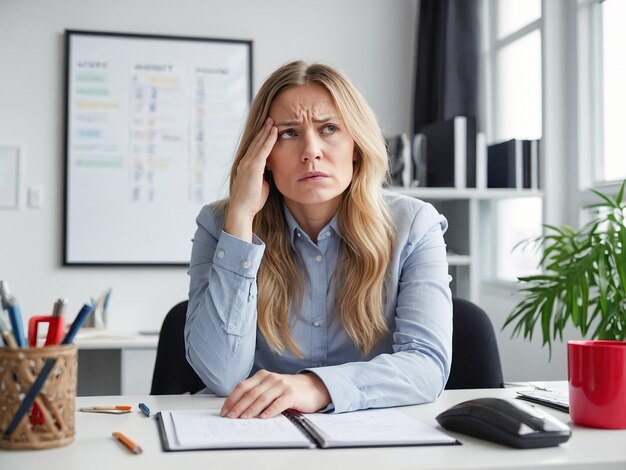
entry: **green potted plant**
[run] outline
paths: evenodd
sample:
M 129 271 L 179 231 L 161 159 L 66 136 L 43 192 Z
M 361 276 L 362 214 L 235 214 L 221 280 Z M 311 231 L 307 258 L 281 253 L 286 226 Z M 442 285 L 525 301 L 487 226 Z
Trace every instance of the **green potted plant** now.
M 568 226 L 545 225 L 546 234 L 524 241 L 523 245 L 531 244 L 544 250 L 539 263 L 543 268 L 543 273 L 518 278 L 522 286 L 517 293 L 524 295 L 506 319 L 503 329 L 513 324 L 512 337 L 522 334 L 525 339 L 531 339 L 537 322 L 541 328 L 544 347 L 547 343 L 551 354 L 552 341 L 558 339 L 562 341 L 564 328 L 569 320 L 581 332 L 582 336 L 594 339 L 623 341 L 626 335 L 626 229 L 625 225 L 626 205 L 623 200 L 626 181 L 623 181 L 616 198 L 612 198 L 598 191 L 592 190 L 602 201 L 586 207 L 597 210 L 596 217 L 578 231 Z
M 519 291 L 523 296 L 506 319 L 503 329 L 513 324 L 513 336 L 522 335 L 529 340 L 539 322 L 543 338 L 543 346 L 548 345 L 551 357 L 553 339 L 563 341 L 563 330 L 569 321 L 579 330 L 583 337 L 590 337 L 591 341 L 569 341 L 567 345 L 569 395 L 569 408 L 572 421 L 579 425 L 611 429 L 626 429 L 626 316 L 626 204 L 623 199 L 626 182 L 624 180 L 616 197 L 612 198 L 598 191 L 593 191 L 601 201 L 587 207 L 597 210 L 594 219 L 578 231 L 566 226 L 546 225 L 546 234 L 526 241 L 544 250 L 539 263 L 544 271 L 540 274 L 518 278 L 522 286 Z

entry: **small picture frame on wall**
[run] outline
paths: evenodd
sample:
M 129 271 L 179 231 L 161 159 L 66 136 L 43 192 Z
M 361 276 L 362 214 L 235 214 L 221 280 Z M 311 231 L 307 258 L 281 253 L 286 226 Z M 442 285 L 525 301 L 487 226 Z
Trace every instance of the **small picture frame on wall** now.
M 19 192 L 20 170 L 20 147 L 12 145 L 4 145 L 0 144 L 0 209 L 19 209 Z

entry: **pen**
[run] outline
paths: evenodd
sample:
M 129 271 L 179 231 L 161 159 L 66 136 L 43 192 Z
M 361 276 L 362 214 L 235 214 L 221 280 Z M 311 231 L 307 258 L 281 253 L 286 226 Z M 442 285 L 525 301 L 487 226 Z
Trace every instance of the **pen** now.
M 138 407 L 139 407 L 142 412 L 146 417 L 150 417 L 150 410 L 147 405 L 146 405 L 143 403 L 139 403 Z
M 102 410 L 132 410 L 132 406 L 128 405 L 117 405 L 115 406 L 97 406 L 86 408 L 81 408 L 81 409 Z
M 7 305 L 12 328 L 15 339 L 19 347 L 27 347 L 26 340 L 25 340 L 21 313 L 16 301 L 15 297 L 9 296 L 7 300 Z
M 69 330 L 62 342 L 64 345 L 72 343 L 72 342 L 78 331 L 81 328 L 89 314 L 93 312 L 93 308 L 85 303 L 76 317 Z
M 63 313 L 65 306 L 67 302 L 67 299 L 61 298 L 59 298 L 55 303 L 53 309 L 52 316 L 55 317 L 59 317 L 63 315 Z
M 133 441 L 120 432 L 113 432 L 112 435 L 115 439 L 122 443 L 125 446 L 132 452 L 135 454 L 139 454 L 142 453 L 142 449 Z
M 128 405 L 118 405 L 116 406 L 100 406 L 88 407 L 80 408 L 80 411 L 113 411 L 111 410 L 120 411 L 132 411 L 132 406 Z
M 16 348 L 18 347 L 14 337 L 11 331 L 10 327 L 4 318 L 0 317 L 0 331 L 4 340 L 5 344 L 10 348 Z
M 102 327 L 106 327 L 107 323 L 107 317 L 108 307 L 110 299 L 112 288 L 108 287 L 106 291 L 102 310 L 100 318 Z
M 22 401 L 17 411 L 3 435 L 8 438 L 15 430 L 20 422 L 32 405 L 52 370 L 56 362 L 56 358 L 48 358 L 45 363 L 30 389 Z M 73 340 L 76 334 L 88 316 L 94 309 L 85 303 L 72 324 L 69 331 L 61 344 L 70 344 Z
M 3 309 L 8 310 L 8 298 L 10 294 L 10 290 L 7 282 L 2 280 L 0 280 L 0 301 L 2 308 Z

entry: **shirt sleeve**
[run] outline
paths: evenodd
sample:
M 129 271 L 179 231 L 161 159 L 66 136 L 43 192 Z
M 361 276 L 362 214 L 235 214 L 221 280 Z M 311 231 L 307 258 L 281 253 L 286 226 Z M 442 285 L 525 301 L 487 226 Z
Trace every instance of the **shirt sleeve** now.
M 304 369 L 319 376 L 329 391 L 333 403 L 325 411 L 343 412 L 361 409 L 416 404 L 434 401 L 444 388 L 450 371 L 452 344 L 452 305 L 445 245 L 443 235 L 448 221 L 427 203 L 416 214 L 410 229 L 404 252 L 406 257 L 400 269 L 393 341 L 393 353 L 378 355 L 369 361 L 345 363 L 341 365 Z
M 188 362 L 211 391 L 221 396 L 227 396 L 238 383 L 248 377 L 253 365 L 256 344 L 257 294 L 256 276 L 265 248 L 265 244 L 254 235 L 252 244 L 230 235 L 222 230 L 222 221 L 217 219 L 212 206 L 204 206 L 197 219 L 197 229 L 194 236 L 189 272 L 190 280 L 189 303 L 185 328 L 185 343 Z

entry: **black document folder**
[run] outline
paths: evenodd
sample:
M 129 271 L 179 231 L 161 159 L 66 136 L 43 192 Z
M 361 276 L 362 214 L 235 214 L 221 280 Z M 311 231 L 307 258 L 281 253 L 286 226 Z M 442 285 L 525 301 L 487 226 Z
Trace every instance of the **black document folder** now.
M 470 117 L 458 116 L 447 120 L 435 122 L 421 129 L 420 133 L 424 135 L 426 152 L 426 179 L 428 187 L 442 187 L 471 188 L 476 187 L 476 118 Z
M 487 155 L 487 186 L 490 188 L 521 188 L 522 153 L 522 142 L 515 139 L 506 141 L 488 146 Z M 521 182 L 518 187 L 518 177 Z
M 326 448 L 437 445 L 449 445 L 460 444 L 456 440 L 438 429 L 428 426 L 396 409 L 384 409 L 368 410 L 339 414 L 328 414 L 320 413 L 306 414 L 290 411 L 269 419 L 234 419 L 221 417 L 218 410 L 185 410 L 163 411 L 156 414 L 163 451 L 235 449 L 285 448 Z

